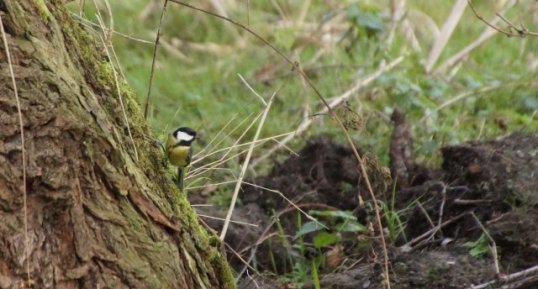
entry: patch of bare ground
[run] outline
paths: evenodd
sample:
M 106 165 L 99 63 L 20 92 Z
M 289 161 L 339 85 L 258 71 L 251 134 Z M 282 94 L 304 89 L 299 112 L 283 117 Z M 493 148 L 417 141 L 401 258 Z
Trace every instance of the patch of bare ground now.
M 532 270 L 538 263 L 538 136 L 517 133 L 494 140 L 472 142 L 442 147 L 443 163 L 441 168 L 426 168 L 416 164 L 412 155 L 412 140 L 403 122 L 396 120 L 390 153 L 392 175 L 396 181 L 396 201 L 393 212 L 397 212 L 404 230 L 393 238 L 389 249 L 391 253 L 391 288 L 437 288 L 441 289 L 472 288 L 496 288 L 525 289 L 538 288 L 538 270 Z M 293 262 L 310 260 L 320 252 L 308 247 L 301 250 L 293 245 L 298 227 L 298 207 L 305 211 L 316 210 L 352 211 L 359 221 L 368 227 L 372 226 L 373 210 L 350 148 L 319 136 L 309 141 L 298 154 L 275 166 L 270 175 L 250 180 L 242 187 L 241 204 L 234 213 L 233 220 L 258 225 L 258 227 L 233 223 L 225 241 L 243 257 L 230 253 L 229 259 L 242 278 L 238 288 L 279 288 L 275 278 L 247 275 L 244 262 L 246 260 L 259 271 L 271 274 L 281 274 L 292 270 Z M 319 273 L 322 288 L 383 288 L 379 237 L 371 230 L 348 237 L 336 246 L 321 251 L 327 256 L 337 251 L 336 261 L 328 256 Z M 367 156 L 368 171 L 380 202 L 390 203 L 393 185 L 389 170 Z M 471 256 L 465 243 L 478 240 L 483 234 L 486 238 L 486 252 L 481 256 Z M 198 213 L 223 217 L 225 210 L 215 207 L 201 207 Z M 219 231 L 222 222 L 208 219 L 208 225 Z M 198 203 L 205 201 L 194 193 L 192 200 Z M 305 234 L 304 244 L 311 244 L 312 237 Z M 304 288 L 313 288 L 313 283 L 307 283 Z M 528 268 L 526 273 L 516 274 Z

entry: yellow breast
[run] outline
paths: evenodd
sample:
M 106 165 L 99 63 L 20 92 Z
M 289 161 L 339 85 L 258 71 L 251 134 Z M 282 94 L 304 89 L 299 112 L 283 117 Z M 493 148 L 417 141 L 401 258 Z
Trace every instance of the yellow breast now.
M 191 153 L 189 146 L 175 146 L 176 142 L 171 134 L 168 138 L 166 147 L 167 151 L 167 154 L 171 164 L 178 167 L 182 168 L 186 166 L 190 163 Z
M 179 167 L 183 167 L 187 166 L 190 162 L 190 147 L 182 146 L 178 146 L 173 148 L 168 151 L 168 156 L 172 165 Z

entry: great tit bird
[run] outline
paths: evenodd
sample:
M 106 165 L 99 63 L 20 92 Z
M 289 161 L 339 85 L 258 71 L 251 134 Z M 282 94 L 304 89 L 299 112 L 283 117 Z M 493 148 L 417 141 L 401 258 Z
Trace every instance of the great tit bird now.
M 182 191 L 184 188 L 184 168 L 190 164 L 191 160 L 192 153 L 191 146 L 192 142 L 196 139 L 196 131 L 190 128 L 186 127 L 180 127 L 168 135 L 166 146 L 166 152 L 171 164 L 177 167 L 178 172 L 177 181 L 178 186 Z

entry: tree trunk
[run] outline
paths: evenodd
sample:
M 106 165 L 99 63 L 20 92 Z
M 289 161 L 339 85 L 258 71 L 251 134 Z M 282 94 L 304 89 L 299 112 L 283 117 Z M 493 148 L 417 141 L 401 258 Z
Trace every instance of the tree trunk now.
M 234 288 L 233 279 L 217 238 L 201 228 L 184 195 L 174 187 L 169 171 L 163 167 L 161 150 L 152 144 L 153 135 L 146 126 L 132 92 L 121 79 L 118 91 L 113 69 L 99 40 L 73 21 L 60 0 L 0 0 L 0 11 L 11 55 L 22 115 L 25 144 L 23 148 L 16 100 L 4 44 L 0 54 L 0 288 Z M 123 112 L 120 97 L 130 124 L 131 140 Z M 27 195 L 27 214 L 24 214 L 24 195 Z M 26 193 L 23 184 L 23 172 L 26 172 Z M 23 153 L 27 162 L 23 167 Z

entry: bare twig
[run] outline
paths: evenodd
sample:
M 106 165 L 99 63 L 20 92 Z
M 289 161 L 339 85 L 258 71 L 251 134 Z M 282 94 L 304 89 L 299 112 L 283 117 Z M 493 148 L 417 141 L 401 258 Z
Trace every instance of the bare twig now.
M 107 10 L 109 17 L 109 26 L 105 35 L 107 44 L 110 44 L 112 40 L 112 34 L 114 30 L 114 19 L 112 11 L 112 9 L 108 0 L 104 0 L 105 6 Z M 105 33 L 105 30 L 103 30 L 103 33 Z M 101 21 L 102 23 L 102 18 Z
M 452 223 L 469 214 L 469 212 L 464 212 L 444 222 L 440 225 L 436 226 L 433 228 L 416 237 L 410 241 L 403 245 L 398 248 L 402 249 L 407 248 L 411 248 L 422 240 L 428 237 L 433 234 L 434 234 L 441 228 Z
M 231 252 L 244 264 L 245 264 L 245 269 L 250 269 L 258 275 L 260 275 L 260 273 L 254 268 L 250 265 L 250 261 L 244 260 L 245 259 L 228 244 L 225 241 L 224 243 L 227 248 Z M 240 278 L 238 277 L 237 277 L 236 281 Z
M 473 200 L 462 199 L 456 198 L 458 199 L 454 199 L 453 203 L 455 204 L 462 205 L 475 205 L 479 204 L 488 203 L 494 202 L 494 200 L 483 199 Z
M 26 164 L 25 136 L 24 135 L 24 125 L 22 115 L 21 105 L 20 101 L 12 63 L 10 51 L 8 45 L 6 34 L 3 24 L 3 21 L 0 12 L 0 29 L 2 34 L 2 38 L 7 59 L 8 63 L 9 71 L 11 76 L 15 99 L 16 101 L 18 117 L 19 121 L 21 144 L 22 170 L 22 174 L 23 178 L 22 182 L 23 192 L 23 212 L 24 234 L 25 246 L 24 244 L 25 251 L 27 283 L 30 284 L 31 277 L 30 272 L 30 256 L 29 247 L 28 224 L 27 192 L 26 177 L 26 173 L 27 169 Z
M 79 0 L 79 15 L 81 18 L 84 13 L 85 0 Z
M 515 273 L 513 273 L 505 276 L 501 279 L 496 279 L 482 284 L 469 286 L 468 289 L 483 289 L 490 288 L 509 289 L 513 289 L 522 288 L 522 287 L 538 280 L 538 265 L 526 269 Z
M 390 3 L 390 11 L 391 17 L 390 29 L 387 38 L 386 42 L 388 47 L 392 46 L 393 41 L 396 33 L 395 33 L 405 14 L 405 10 L 407 2 L 406 0 L 391 0 Z
M 253 282 L 257 289 L 260 289 L 260 287 L 254 278 L 253 279 L 251 275 L 250 277 L 250 274 L 247 269 L 246 273 L 249 279 Z
M 433 221 L 426 210 L 422 205 L 421 202 L 417 202 L 417 205 L 420 210 L 425 217 L 428 222 L 433 230 L 436 226 L 433 222 Z
M 281 197 L 292 207 L 299 211 L 301 213 L 308 219 L 314 222 L 324 229 L 329 229 L 315 218 L 310 215 L 303 210 L 291 200 L 288 198 L 281 192 L 280 191 L 264 187 L 251 183 L 247 182 L 243 182 L 243 183 L 253 187 L 261 189 L 270 192 L 278 194 Z
M 160 19 L 154 46 L 150 76 L 147 95 L 144 107 L 144 119 L 147 119 L 149 103 L 150 103 L 150 99 L 152 86 L 153 82 L 155 65 L 157 54 L 161 32 L 161 29 L 166 12 L 167 5 L 169 0 L 165 0 L 162 11 Z
M 201 155 L 212 146 L 214 141 L 218 139 L 219 139 L 220 136 L 225 130 L 236 118 L 238 114 L 239 113 L 235 113 L 231 118 L 212 138 L 205 146 L 205 147 L 193 156 L 197 157 Z M 253 114 L 251 114 L 247 117 L 249 117 Z M 222 140 L 222 139 L 218 142 L 220 143 Z
M 498 27 L 494 24 L 489 22 L 482 17 L 476 10 L 471 0 L 467 0 L 469 6 L 473 12 L 476 17 L 485 24 L 498 32 L 510 37 L 515 36 L 519 37 L 532 36 L 538 36 L 538 32 L 528 31 L 524 26 L 518 27 L 516 26 L 507 19 L 502 15 L 498 13 L 495 14 L 508 25 L 508 30 L 504 30 Z M 516 31 L 515 33 L 511 31 Z

